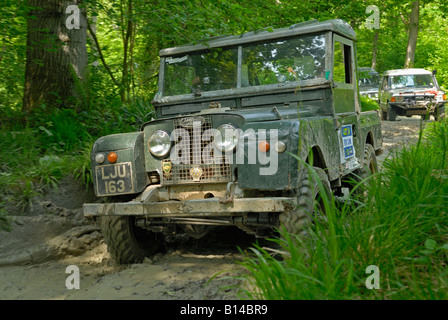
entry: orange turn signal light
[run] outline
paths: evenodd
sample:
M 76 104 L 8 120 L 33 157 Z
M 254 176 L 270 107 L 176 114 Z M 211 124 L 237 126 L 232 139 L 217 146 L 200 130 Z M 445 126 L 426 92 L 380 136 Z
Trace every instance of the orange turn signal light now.
M 391 97 L 391 102 L 396 102 L 396 98 L 395 97 Z
M 107 157 L 107 158 L 110 163 L 114 163 L 117 161 L 117 157 L 118 158 L 116 153 L 114 152 L 110 152 Z
M 261 141 L 258 146 L 259 150 L 262 152 L 268 152 L 270 148 L 270 146 L 268 142 L 266 141 Z

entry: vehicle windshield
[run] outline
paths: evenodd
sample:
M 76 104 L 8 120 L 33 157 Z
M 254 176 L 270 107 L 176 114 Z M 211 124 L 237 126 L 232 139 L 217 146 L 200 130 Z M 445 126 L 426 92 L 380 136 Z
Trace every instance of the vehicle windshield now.
M 325 71 L 325 36 L 322 34 L 283 39 L 265 43 L 260 43 L 249 45 L 243 47 L 242 74 L 242 87 L 272 84 L 312 79 L 319 77 L 324 77 Z
M 181 95 L 191 93 L 199 93 L 203 91 L 225 90 L 226 89 L 236 88 L 237 84 L 237 64 L 238 58 L 237 48 L 232 48 L 228 49 L 217 49 L 185 55 L 169 57 L 165 58 L 165 69 L 164 96 Z
M 359 77 L 360 77 L 359 82 L 359 86 L 362 87 L 379 87 L 380 78 L 378 73 L 371 73 L 367 71 L 361 71 Z
M 397 89 L 411 87 L 433 87 L 434 85 L 433 80 L 431 75 L 427 74 L 419 75 L 404 75 L 392 76 L 390 77 L 391 85 L 391 89 Z
M 163 95 L 167 96 L 191 94 L 199 95 L 203 92 L 238 88 L 243 87 L 257 86 L 312 79 L 325 76 L 325 34 L 319 34 L 273 40 L 268 42 L 260 42 L 244 45 L 240 47 L 221 48 L 173 56 L 165 58 Z M 238 50 L 242 52 L 242 61 L 238 63 Z M 238 66 L 242 67 L 238 73 Z

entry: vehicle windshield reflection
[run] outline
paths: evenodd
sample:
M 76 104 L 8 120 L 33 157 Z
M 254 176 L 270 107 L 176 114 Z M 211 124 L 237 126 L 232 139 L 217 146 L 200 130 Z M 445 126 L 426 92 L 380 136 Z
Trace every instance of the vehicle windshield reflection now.
M 325 68 L 325 36 L 322 34 L 318 35 L 303 36 L 244 46 L 243 49 L 242 74 L 242 87 L 263 85 L 312 79 L 320 77 L 324 78 Z

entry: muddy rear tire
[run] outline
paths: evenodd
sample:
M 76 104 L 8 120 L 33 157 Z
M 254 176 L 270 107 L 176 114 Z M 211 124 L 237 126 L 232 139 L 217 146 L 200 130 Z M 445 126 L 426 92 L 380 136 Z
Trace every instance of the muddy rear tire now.
M 140 228 L 135 225 L 135 217 L 129 216 L 104 216 L 101 220 L 101 225 L 104 238 L 109 252 L 117 263 L 122 264 L 137 263 L 143 261 L 144 257 L 149 257 L 164 250 L 164 242 L 163 235 Z
M 320 192 L 319 184 L 310 173 L 307 167 L 302 173 L 299 179 L 298 186 L 294 191 L 294 195 L 297 199 L 297 206 L 294 210 L 281 213 L 279 217 L 281 226 L 284 227 L 287 232 L 297 235 L 304 235 L 315 217 L 316 209 L 319 208 L 324 214 L 324 207 L 322 198 Z M 330 185 L 327 174 L 320 168 L 313 168 L 317 174 L 325 192 L 330 196 Z
M 368 177 L 369 176 L 378 172 L 378 166 L 375 151 L 372 145 L 367 143 L 365 146 L 364 159 L 363 168 L 359 170 L 359 174 L 363 179 Z

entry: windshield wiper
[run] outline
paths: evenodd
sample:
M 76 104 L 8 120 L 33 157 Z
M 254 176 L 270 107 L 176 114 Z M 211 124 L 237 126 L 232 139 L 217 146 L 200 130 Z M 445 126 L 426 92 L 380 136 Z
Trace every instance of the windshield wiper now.
M 195 96 L 202 96 L 202 93 L 198 90 L 197 90 L 192 86 L 183 78 L 174 70 L 173 71 L 174 73 L 186 86 L 190 88 L 194 95 Z

